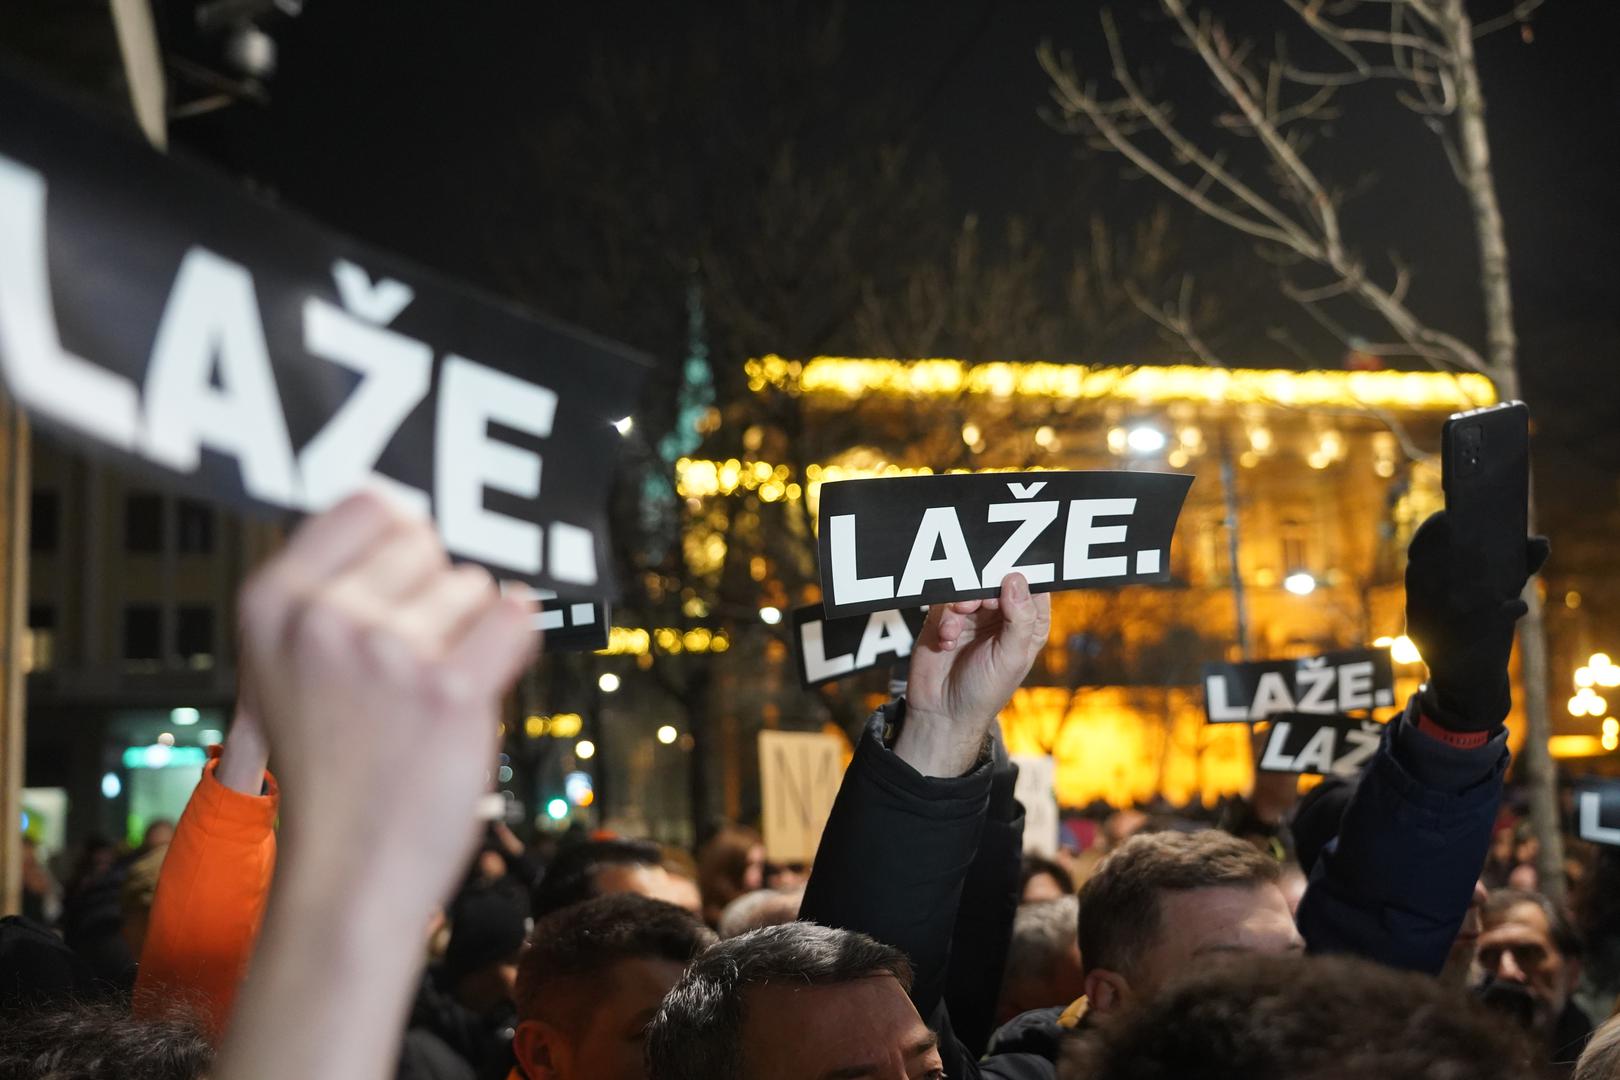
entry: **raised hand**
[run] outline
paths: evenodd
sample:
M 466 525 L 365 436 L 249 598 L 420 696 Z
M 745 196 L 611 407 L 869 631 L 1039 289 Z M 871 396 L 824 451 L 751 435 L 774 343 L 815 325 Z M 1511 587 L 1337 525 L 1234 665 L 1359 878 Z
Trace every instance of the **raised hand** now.
M 1482 590 L 1455 589 L 1452 578 L 1460 572 L 1453 556 L 1450 525 L 1445 511 L 1438 511 L 1420 526 L 1410 544 L 1405 578 L 1407 629 L 1431 673 L 1425 701 L 1435 720 L 1459 731 L 1488 731 L 1503 723 L 1511 707 L 1508 667 L 1517 621 L 1528 609 L 1517 595 L 1504 601 L 1491 597 Z M 1523 566 L 1512 568 L 1521 575 L 1521 586 L 1539 571 L 1550 553 L 1547 539 L 1529 536 L 1526 542 Z M 1454 599 L 1459 595 L 1474 595 L 1475 602 L 1465 609 Z
M 275 1074 L 314 1080 L 380 1080 L 394 1073 L 393 1059 L 421 955 L 413 943 L 459 877 L 480 833 L 475 810 L 495 760 L 499 703 L 535 650 L 532 601 L 500 596 L 485 570 L 451 566 L 432 527 L 370 494 L 355 496 L 307 523 L 242 589 L 243 662 L 282 788 L 283 839 L 264 933 L 214 1076 L 219 1080 L 242 1080 Z
M 1050 595 L 1032 595 L 1022 574 L 1011 574 L 1003 581 L 999 598 L 936 605 L 931 609 L 912 654 L 907 693 L 907 715 L 894 751 L 926 776 L 956 776 L 969 771 L 978 758 L 986 733 L 1030 670 L 1050 630 Z

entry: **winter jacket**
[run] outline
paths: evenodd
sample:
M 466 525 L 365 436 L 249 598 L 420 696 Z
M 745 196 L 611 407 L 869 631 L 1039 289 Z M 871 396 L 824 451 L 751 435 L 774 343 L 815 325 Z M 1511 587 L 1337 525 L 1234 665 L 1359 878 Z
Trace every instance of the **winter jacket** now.
M 216 780 L 217 755 L 206 763 L 202 777 L 176 827 L 159 877 L 134 990 L 133 1008 L 136 1018 L 156 1018 L 176 1009 L 187 1011 L 217 1040 L 223 1035 L 234 999 L 246 971 L 262 918 L 274 868 L 276 849 L 274 828 L 280 796 L 274 780 L 267 772 L 264 793 L 256 797 L 232 790 Z
M 1390 723 L 1344 817 L 1339 837 L 1317 868 L 1299 912 L 1300 930 L 1312 952 L 1351 952 L 1408 970 L 1439 972 L 1467 909 L 1488 845 L 1508 759 L 1505 731 L 1499 731 L 1480 748 L 1457 749 L 1418 731 L 1415 698 L 1405 714 Z M 868 725 L 831 811 L 801 910 L 804 919 L 863 932 L 905 951 L 915 967 L 914 1001 L 923 1017 L 949 1026 L 948 1011 L 938 1005 L 965 877 L 973 864 L 989 801 L 992 763 L 985 759 L 961 778 L 925 778 L 882 744 L 881 733 L 904 702 L 886 704 Z M 1049 1011 L 1016 1019 L 997 1034 L 992 1046 L 1021 1053 L 994 1052 L 981 1063 L 958 1039 L 941 1037 L 947 1075 L 954 1077 L 1051 1077 L 1062 1031 Z M 999 983 L 999 973 L 982 975 Z

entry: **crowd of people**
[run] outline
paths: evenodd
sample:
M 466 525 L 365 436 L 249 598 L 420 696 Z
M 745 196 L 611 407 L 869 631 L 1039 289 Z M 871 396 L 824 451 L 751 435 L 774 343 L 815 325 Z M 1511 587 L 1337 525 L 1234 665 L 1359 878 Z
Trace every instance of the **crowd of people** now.
M 1274 821 L 1249 809 L 1211 821 L 1133 811 L 1098 822 L 1086 851 L 1024 857 L 1024 816 L 995 720 L 1047 641 L 1050 602 L 1011 573 L 997 599 L 933 606 L 913 652 L 906 692 L 873 715 L 856 747 L 808 876 L 768 865 L 758 835 L 730 825 L 691 854 L 630 837 L 591 836 L 545 851 L 479 819 L 502 697 L 534 655 L 530 601 L 497 591 L 485 571 L 450 564 L 429 525 L 364 494 L 310 520 L 242 587 L 242 691 L 232 726 L 178 822 L 153 826 L 139 851 L 94 848 L 68 879 L 59 909 L 0 922 L 0 1078 L 605 1080 L 1051 1078 L 1526 1078 L 1620 1079 L 1620 853 L 1588 852 L 1571 865 L 1571 911 L 1539 892 L 1530 841 L 1502 809 L 1516 597 L 1465 604 L 1454 584 L 1444 514 L 1421 528 L 1409 553 L 1406 619 L 1431 669 L 1428 683 L 1385 728 L 1378 752 L 1356 780 L 1321 784 Z M 1522 581 L 1539 569 L 1546 545 L 1529 541 Z

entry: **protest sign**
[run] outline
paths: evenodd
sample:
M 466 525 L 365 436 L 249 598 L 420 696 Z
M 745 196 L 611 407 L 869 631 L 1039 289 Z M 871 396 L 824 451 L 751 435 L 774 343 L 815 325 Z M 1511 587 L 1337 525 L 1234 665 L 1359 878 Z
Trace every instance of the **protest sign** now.
M 821 603 L 795 609 L 792 614 L 793 633 L 801 685 L 810 688 L 853 674 L 885 666 L 908 657 L 926 617 L 926 609 L 894 609 L 841 619 L 826 619 Z
M 791 732 L 767 730 L 759 733 L 760 772 L 763 838 L 768 857 L 776 862 L 801 863 L 812 861 L 842 779 L 842 743 L 837 735 L 812 732 Z
M 593 651 L 607 648 L 610 634 L 610 606 L 604 602 L 573 602 L 543 597 L 541 609 L 535 616 L 535 628 L 544 633 L 544 648 L 547 653 Z
M 1346 776 L 1356 775 L 1375 753 L 1382 735 L 1382 724 L 1338 715 L 1324 715 L 1289 712 L 1270 717 L 1271 724 L 1257 768 L 1264 772 Z
M 1620 847 L 1620 781 L 1608 780 L 1588 780 L 1579 785 L 1577 795 L 1578 832 L 1582 839 L 1594 843 Z
M 1289 712 L 1325 715 L 1387 707 L 1394 704 L 1394 677 L 1388 649 L 1357 649 L 1334 652 L 1297 660 L 1206 664 L 1202 670 L 1207 720 L 1211 723 L 1250 722 Z
M 632 353 L 581 332 L 526 315 L 246 196 L 225 178 L 157 153 L 130 134 L 88 117 L 8 75 L 0 74 L 0 372 L 10 393 L 42 427 L 181 491 L 266 511 L 319 512 L 366 484 L 382 485 L 435 523 L 451 555 L 574 598 L 611 593 L 606 504 L 620 436 L 611 423 L 631 412 L 643 365 Z
M 1034 592 L 1168 581 L 1169 549 L 1174 526 L 1193 477 L 1172 473 L 1051 471 L 890 477 L 825 483 L 820 489 L 818 543 L 824 606 L 829 617 L 843 617 L 886 609 L 996 596 L 1004 576 L 1015 571 L 1025 576 Z
M 1050 858 L 1056 855 L 1058 847 L 1060 823 L 1059 810 L 1054 790 L 1055 774 L 1054 759 L 1049 755 L 1012 755 L 1011 760 L 1019 769 L 1015 785 L 1015 797 L 1024 809 L 1023 852 Z

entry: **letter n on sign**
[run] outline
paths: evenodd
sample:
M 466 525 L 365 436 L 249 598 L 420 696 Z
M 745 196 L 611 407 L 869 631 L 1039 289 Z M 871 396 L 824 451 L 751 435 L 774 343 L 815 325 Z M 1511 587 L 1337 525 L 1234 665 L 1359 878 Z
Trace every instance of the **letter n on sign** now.
M 842 780 L 844 744 L 835 734 L 773 731 L 759 732 L 763 835 L 768 858 L 773 861 L 807 863 L 814 858 L 822 832 Z

